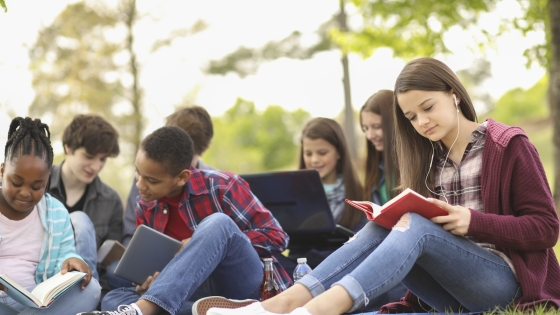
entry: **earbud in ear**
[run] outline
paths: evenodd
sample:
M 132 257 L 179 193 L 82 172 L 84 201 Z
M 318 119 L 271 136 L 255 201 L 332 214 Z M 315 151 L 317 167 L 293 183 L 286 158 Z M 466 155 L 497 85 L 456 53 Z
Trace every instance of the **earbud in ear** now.
M 455 94 L 452 95 L 456 106 L 457 112 L 459 112 L 458 106 L 458 102 Z

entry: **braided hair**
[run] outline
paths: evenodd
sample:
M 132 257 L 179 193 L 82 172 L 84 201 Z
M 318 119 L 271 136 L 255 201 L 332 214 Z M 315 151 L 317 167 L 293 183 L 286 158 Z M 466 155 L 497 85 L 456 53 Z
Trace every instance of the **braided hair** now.
M 9 128 L 8 137 L 5 147 L 5 161 L 11 161 L 24 155 L 33 155 L 42 158 L 50 169 L 53 163 L 53 151 L 50 140 L 50 133 L 49 128 L 46 124 L 42 123 L 40 119 L 32 119 L 28 117 L 24 118 L 20 117 L 16 117 L 12 121 Z

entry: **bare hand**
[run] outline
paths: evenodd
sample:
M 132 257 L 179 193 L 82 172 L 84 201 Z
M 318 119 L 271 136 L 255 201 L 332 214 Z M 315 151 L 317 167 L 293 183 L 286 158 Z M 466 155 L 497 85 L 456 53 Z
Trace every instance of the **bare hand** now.
M 3 291 L 7 291 L 8 289 L 8 288 L 1 284 L 0 285 L 0 290 Z
M 450 232 L 455 235 L 466 235 L 468 231 L 471 219 L 471 213 L 469 209 L 461 206 L 453 206 L 443 201 L 432 198 L 428 198 L 432 203 L 448 211 L 449 215 L 444 216 L 440 216 L 432 218 L 431 221 L 438 224 L 442 224 L 444 229 Z
M 92 276 L 91 271 L 87 264 L 82 260 L 77 258 L 70 258 L 63 262 L 62 267 L 61 274 L 65 274 L 69 271 L 75 270 L 86 273 L 87 274 L 83 279 L 81 283 L 82 285 L 82 291 L 88 285 L 90 281 Z
M 153 276 L 149 276 L 146 280 L 142 285 L 137 285 L 136 287 L 136 291 L 139 295 L 143 295 L 150 287 L 152 284 L 157 278 L 159 276 L 160 272 L 155 272 Z
M 182 245 L 178 251 L 176 252 L 175 256 L 185 248 L 189 242 L 190 242 L 191 238 L 187 238 L 187 239 L 182 240 Z

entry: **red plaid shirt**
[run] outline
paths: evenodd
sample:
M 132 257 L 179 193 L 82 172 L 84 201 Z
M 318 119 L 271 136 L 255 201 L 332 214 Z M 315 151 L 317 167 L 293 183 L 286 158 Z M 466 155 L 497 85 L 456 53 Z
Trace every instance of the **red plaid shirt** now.
M 272 215 L 253 194 L 245 180 L 234 174 L 226 172 L 207 170 L 200 170 L 190 167 L 191 176 L 185 187 L 182 198 L 179 204 L 179 214 L 189 228 L 194 231 L 205 217 L 217 212 L 227 214 L 250 240 L 254 248 L 260 257 L 270 257 L 274 254 L 281 253 L 288 245 L 289 237 L 282 229 L 280 225 Z M 136 214 L 136 225 L 147 225 L 163 233 L 168 222 L 167 205 L 163 200 L 157 200 L 150 202 L 145 202 L 139 197 L 137 201 Z M 291 278 L 273 256 L 275 263 L 275 277 L 281 290 L 287 289 L 292 283 Z

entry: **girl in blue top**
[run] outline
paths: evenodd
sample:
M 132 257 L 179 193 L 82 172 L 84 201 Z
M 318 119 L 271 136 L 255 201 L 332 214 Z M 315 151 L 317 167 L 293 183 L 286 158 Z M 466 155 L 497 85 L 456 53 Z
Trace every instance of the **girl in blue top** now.
M 74 285 L 45 309 L 29 308 L 15 301 L 3 292 L 0 293 L 0 315 L 26 315 L 30 314 L 53 315 L 72 315 L 85 308 L 95 309 L 100 299 L 100 287 L 97 281 L 91 278 L 90 268 L 76 253 L 73 232 L 68 213 L 59 201 L 45 193 L 53 160 L 53 156 L 48 126 L 35 119 L 17 117 L 11 122 L 5 149 L 5 161 L 0 167 L 2 182 L 0 197 L 0 273 L 5 274 L 31 292 L 38 284 L 57 274 L 75 270 L 87 273 L 80 285 Z M 5 287 L 0 285 L 0 290 L 7 291 Z
M 340 225 L 357 232 L 367 221 L 362 212 L 345 203 L 344 199 L 363 200 L 363 189 L 355 172 L 346 141 L 341 127 L 336 121 L 326 118 L 314 118 L 306 124 L 302 132 L 301 141 L 301 148 L 299 162 L 299 169 L 315 169 L 319 172 L 335 222 Z

